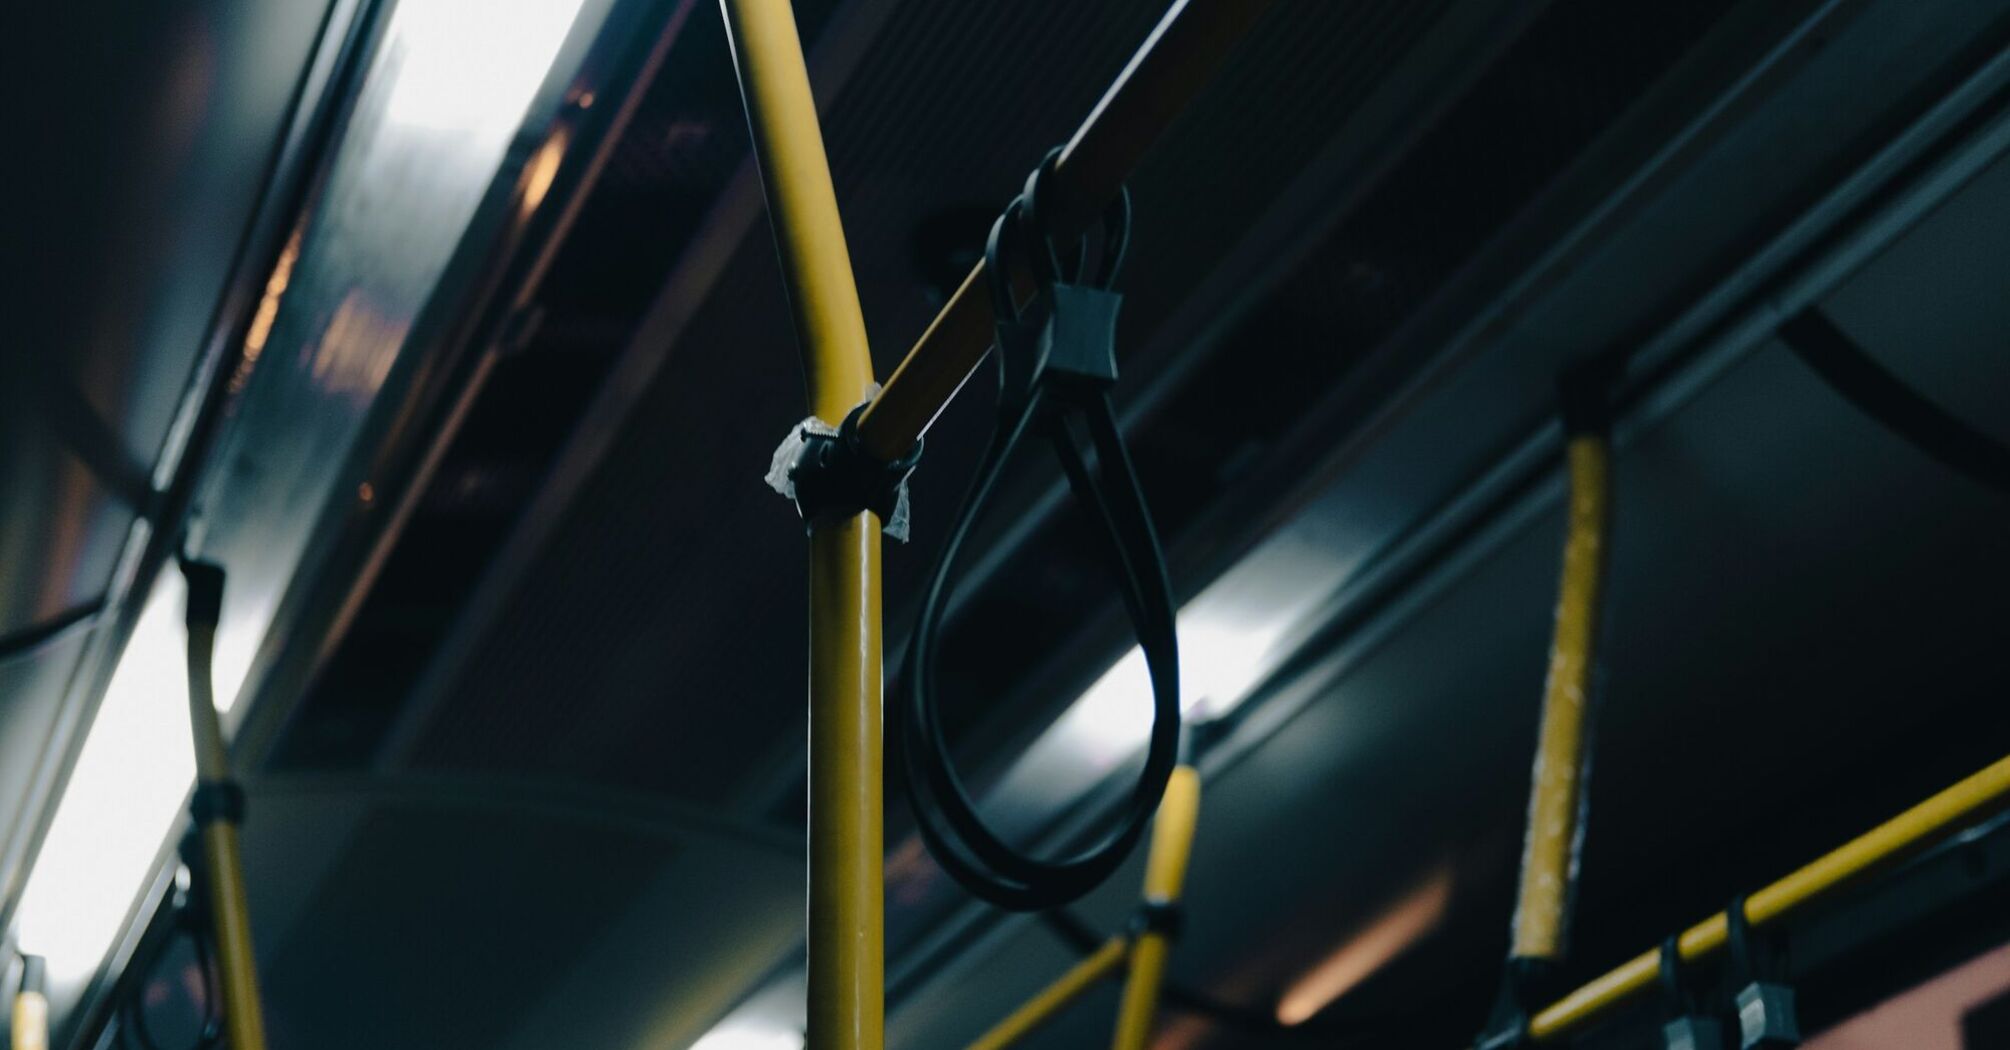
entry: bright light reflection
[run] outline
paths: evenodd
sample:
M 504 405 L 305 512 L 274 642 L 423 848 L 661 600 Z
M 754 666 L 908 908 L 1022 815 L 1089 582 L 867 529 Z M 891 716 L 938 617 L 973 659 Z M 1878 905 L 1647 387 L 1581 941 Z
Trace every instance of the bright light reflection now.
M 802 1035 L 792 1031 L 747 1021 L 728 1020 L 703 1036 L 692 1046 L 690 1050 L 803 1050 L 804 1042 Z
M 1233 623 L 1203 615 L 1183 614 L 1179 622 L 1181 697 L 1183 713 L 1199 721 L 1223 716 L 1244 700 L 1267 668 L 1272 650 L 1283 631 L 1284 624 Z M 1058 720 L 1052 732 L 1056 743 L 1079 757 L 1103 766 L 1117 761 L 1143 747 L 1148 737 L 1152 696 L 1142 649 L 1134 648 L 1106 672 Z
M 1288 1026 L 1303 1023 L 1404 952 L 1441 923 L 1450 904 L 1456 874 L 1449 864 L 1432 869 L 1425 878 L 1347 939 L 1334 952 L 1301 977 L 1281 998 L 1275 1014 L 1280 1023 Z
M 182 623 L 183 589 L 179 576 L 169 570 L 155 588 L 122 655 L 86 739 L 20 901 L 16 926 L 21 950 L 46 956 L 51 992 L 67 998 L 89 979 L 118 933 L 139 886 L 146 880 L 195 776 L 186 685 L 185 635 Z
M 434 132 L 466 135 L 484 140 L 514 133 L 531 98 L 543 80 L 581 6 L 582 0 L 407 0 L 396 5 L 390 29 L 394 73 L 385 106 L 386 117 L 394 124 Z

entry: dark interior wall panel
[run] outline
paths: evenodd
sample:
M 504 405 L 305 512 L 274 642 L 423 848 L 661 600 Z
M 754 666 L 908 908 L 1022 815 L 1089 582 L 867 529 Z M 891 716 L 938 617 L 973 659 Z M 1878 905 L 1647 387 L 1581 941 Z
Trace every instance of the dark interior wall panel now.
M 468 665 L 414 757 L 422 765 L 439 768 L 512 769 L 662 791 L 709 803 L 726 803 L 758 773 L 750 759 L 799 716 L 805 663 L 799 619 L 774 616 L 805 601 L 800 525 L 760 477 L 764 464 L 745 453 L 787 429 L 795 413 L 773 394 L 798 395 L 786 311 L 769 244 L 749 237 L 647 397 L 631 426 L 578 497 L 546 552 Z M 690 414 L 695 403 L 742 406 L 741 414 L 700 425 Z
M 37 769 L 60 701 L 90 635 L 86 629 L 76 628 L 28 652 L 0 658 L 0 820 L 10 819 L 18 800 L 27 795 L 30 779 Z
M 390 1048 L 498 1047 L 538 1001 L 541 990 L 563 978 L 579 952 L 602 935 L 658 872 L 675 847 L 640 841 L 598 828 L 497 813 L 460 813 L 445 819 L 424 811 L 381 809 L 365 818 L 315 894 L 317 919 L 264 956 L 270 1023 L 277 1044 L 307 1048 L 383 1047 Z
M 29 402 L 43 395 L 0 379 L 0 639 L 37 631 L 68 612 L 97 600 L 105 590 L 134 517 L 134 509 L 111 491 Z
M 238 242 L 263 186 L 270 158 L 328 5 L 327 0 L 297 0 L 252 4 L 185 1 L 121 6 L 115 13 L 95 4 L 39 5 L 36 46 L 16 49 L 43 90 L 30 107 L 34 161 L 15 166 L 39 206 L 28 212 L 26 245 L 37 265 L 11 271 L 29 310 L 24 341 L 38 356 L 62 362 L 60 369 L 119 434 L 130 457 L 150 465 L 204 335 Z
M 98 4 L 28 5 L 26 26 L 10 29 L 9 72 L 26 91 L 14 96 L 10 198 L 17 202 L 4 239 L 8 330 L 0 345 L 0 635 L 102 592 L 198 354 L 327 8 L 328 0 L 296 0 L 251 4 L 184 0 L 107 8 Z

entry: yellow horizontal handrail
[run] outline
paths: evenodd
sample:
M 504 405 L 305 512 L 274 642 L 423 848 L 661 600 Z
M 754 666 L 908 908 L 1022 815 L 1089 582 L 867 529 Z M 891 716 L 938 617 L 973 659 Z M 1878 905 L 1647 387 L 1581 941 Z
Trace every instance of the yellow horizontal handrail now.
M 1114 1044 L 1117 1050 L 1141 1050 L 1151 1033 L 1172 941 L 1170 931 L 1149 923 L 1134 936 L 1113 936 L 972 1043 L 967 1050 L 1004 1050 L 1040 1027 L 1091 988 L 1129 962 L 1130 968 L 1120 1006 Z M 1143 900 L 1147 909 L 1177 908 L 1184 886 L 1197 825 L 1201 784 L 1198 769 L 1184 762 L 1174 769 L 1155 819 L 1143 888 Z
M 967 1050 L 1005 1050 L 1044 1024 L 1098 983 L 1114 974 L 1126 962 L 1130 949 L 1130 940 L 1119 935 L 1109 939 L 972 1043 Z
M 1878 869 L 1889 866 L 2010 805 L 2010 757 L 2005 757 L 1792 873 L 1751 894 L 1746 901 L 1747 914 L 1753 926 L 1761 926 L 1784 917 Z M 1644 953 L 1573 991 L 1531 1017 L 1530 1034 L 1536 1042 L 1553 1042 L 1574 1034 L 1657 982 L 1659 949 Z M 1719 913 L 1683 931 L 1677 943 L 1684 962 L 1696 961 L 1724 948 L 1728 931 L 1726 915 Z

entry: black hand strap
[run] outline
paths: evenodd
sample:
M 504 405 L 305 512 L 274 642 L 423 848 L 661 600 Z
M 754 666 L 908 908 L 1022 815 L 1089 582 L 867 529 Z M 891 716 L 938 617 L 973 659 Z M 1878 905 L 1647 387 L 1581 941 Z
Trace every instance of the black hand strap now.
M 1779 329 L 1778 336 L 1820 378 L 1857 409 L 1929 457 L 1987 487 L 2010 495 L 2010 447 L 1925 398 L 1878 362 L 1817 308 L 1811 307 L 1800 312 Z
M 1175 609 L 1160 544 L 1107 393 L 1115 378 L 1112 336 L 1118 298 L 1109 288 L 1120 263 L 1130 214 L 1125 196 L 1108 213 L 1100 269 L 1092 285 L 1066 284 L 1086 267 L 1086 249 L 1065 270 L 1040 219 L 1055 155 L 1051 154 L 993 228 L 986 252 L 998 329 L 1001 392 L 995 428 L 933 570 L 908 657 L 904 756 L 919 830 L 938 863 L 967 890 L 991 903 L 1013 910 L 1045 910 L 1078 899 L 1112 875 L 1143 836 L 1178 758 L 1180 719 Z M 990 501 L 1006 463 L 1031 432 L 1050 441 L 1076 500 L 1095 523 L 1145 659 L 1155 701 L 1147 759 L 1116 830 L 1087 850 L 1056 861 L 1028 856 L 999 838 L 983 820 L 952 762 L 936 705 L 935 652 L 953 567 L 974 523 Z M 1024 245 L 1040 291 L 1024 311 L 1013 294 L 1007 250 Z

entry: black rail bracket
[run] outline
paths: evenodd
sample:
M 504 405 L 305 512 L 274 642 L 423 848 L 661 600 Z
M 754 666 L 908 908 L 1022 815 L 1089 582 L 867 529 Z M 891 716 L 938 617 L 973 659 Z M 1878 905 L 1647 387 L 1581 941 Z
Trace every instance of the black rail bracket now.
M 1185 926 L 1185 910 L 1178 901 L 1160 901 L 1147 899 L 1141 902 L 1133 914 L 1129 934 L 1133 940 L 1148 933 L 1161 935 L 1168 940 L 1178 940 Z
M 1475 1041 L 1475 1050 L 1511 1050 L 1534 1046 L 1530 1031 L 1530 1020 L 1535 1007 L 1546 1000 L 1555 983 L 1557 968 L 1552 960 L 1517 956 L 1509 959 L 1504 971 L 1500 991 L 1484 1028 Z
M 189 807 L 191 816 L 198 829 L 218 821 L 241 827 L 246 817 L 246 794 L 241 784 L 235 780 L 199 780 L 192 794 Z
M 857 430 L 865 405 L 859 405 L 836 428 L 813 416 L 794 426 L 773 455 L 766 480 L 777 492 L 793 501 L 806 527 L 870 510 L 881 520 L 884 536 L 897 542 L 906 542 L 909 532 L 907 479 L 919 462 L 923 446 L 919 439 L 907 455 L 890 462 L 871 457 L 860 442 Z

